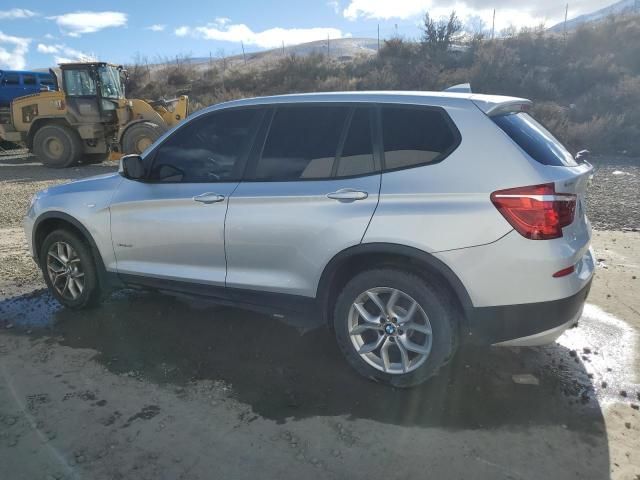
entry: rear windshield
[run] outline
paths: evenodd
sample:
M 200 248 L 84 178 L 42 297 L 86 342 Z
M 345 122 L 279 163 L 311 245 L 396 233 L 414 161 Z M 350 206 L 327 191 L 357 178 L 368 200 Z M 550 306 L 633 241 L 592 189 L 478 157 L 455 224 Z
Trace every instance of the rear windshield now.
M 576 166 L 577 162 L 568 150 L 547 130 L 527 113 L 520 112 L 497 116 L 492 118 L 495 123 L 517 144 L 528 154 L 535 160 L 541 164 L 555 166 Z

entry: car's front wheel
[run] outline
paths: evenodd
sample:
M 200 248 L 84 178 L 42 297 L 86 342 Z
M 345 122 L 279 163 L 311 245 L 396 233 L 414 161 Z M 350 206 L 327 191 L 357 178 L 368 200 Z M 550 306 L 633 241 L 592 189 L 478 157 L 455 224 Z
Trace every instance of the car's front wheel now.
M 57 230 L 50 233 L 44 240 L 40 249 L 40 263 L 46 283 L 50 291 L 59 302 L 68 307 L 78 309 L 96 304 L 99 300 L 99 282 L 94 260 L 89 247 L 83 240 L 74 233 L 66 230 Z
M 398 270 L 387 268 L 361 272 L 347 283 L 336 302 L 333 321 L 339 346 L 349 363 L 363 376 L 399 387 L 410 387 L 423 382 L 437 374 L 440 369 L 454 354 L 457 346 L 457 314 L 447 293 L 429 284 L 416 275 Z

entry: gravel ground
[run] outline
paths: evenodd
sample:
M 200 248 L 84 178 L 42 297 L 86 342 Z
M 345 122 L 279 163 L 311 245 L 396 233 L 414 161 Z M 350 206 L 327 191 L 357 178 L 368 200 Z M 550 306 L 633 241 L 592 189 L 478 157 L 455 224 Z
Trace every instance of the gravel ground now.
M 592 162 L 595 168 L 595 174 L 587 195 L 587 214 L 594 228 L 600 230 L 611 230 L 640 229 L 640 159 L 597 157 Z

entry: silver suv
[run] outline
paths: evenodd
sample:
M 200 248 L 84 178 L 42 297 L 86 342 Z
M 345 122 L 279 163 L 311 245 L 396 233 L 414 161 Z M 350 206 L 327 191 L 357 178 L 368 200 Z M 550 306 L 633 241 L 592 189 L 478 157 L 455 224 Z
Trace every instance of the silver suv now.
M 80 308 L 94 303 L 114 287 L 137 286 L 211 296 L 224 303 L 241 304 L 269 311 L 297 311 L 320 315 L 330 325 L 348 362 L 362 375 L 397 386 L 415 385 L 434 375 L 451 358 L 460 342 L 529 346 L 550 343 L 579 319 L 594 273 L 590 225 L 585 215 L 584 196 L 593 167 L 572 155 L 527 113 L 531 102 L 518 98 L 455 93 L 403 92 L 362 92 L 290 95 L 232 101 L 203 110 L 161 138 L 141 156 L 123 157 L 119 172 L 51 188 L 34 196 L 24 224 L 31 251 L 53 295 L 67 307 Z

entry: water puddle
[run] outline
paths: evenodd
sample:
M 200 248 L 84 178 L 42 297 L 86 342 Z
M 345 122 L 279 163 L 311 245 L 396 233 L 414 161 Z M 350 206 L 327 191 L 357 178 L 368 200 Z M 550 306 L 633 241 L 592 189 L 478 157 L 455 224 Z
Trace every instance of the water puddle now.
M 398 391 L 358 377 L 345 362 L 330 331 L 305 318 L 273 317 L 240 309 L 221 307 L 199 299 L 133 291 L 121 291 L 95 310 L 75 311 L 62 308 L 43 290 L 32 294 L 0 301 L 0 328 L 9 326 L 17 333 L 29 330 L 35 338 L 54 336 L 62 345 L 73 348 L 90 348 L 97 352 L 94 358 L 114 373 L 156 383 L 188 386 L 203 380 L 225 383 L 234 399 L 251 406 L 255 413 L 279 422 L 307 417 L 344 415 L 396 424 L 474 428 L 505 425 L 560 424 L 576 430 L 597 430 L 602 423 L 601 406 L 614 401 L 635 402 L 640 388 L 633 377 L 636 334 L 625 322 L 592 305 L 587 305 L 579 327 L 568 331 L 555 344 L 541 348 L 463 348 L 440 375 L 419 388 Z M 627 391 L 627 398 L 619 396 L 621 391 Z

